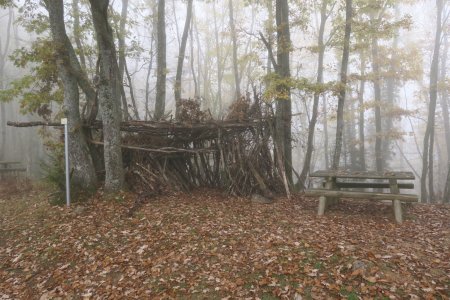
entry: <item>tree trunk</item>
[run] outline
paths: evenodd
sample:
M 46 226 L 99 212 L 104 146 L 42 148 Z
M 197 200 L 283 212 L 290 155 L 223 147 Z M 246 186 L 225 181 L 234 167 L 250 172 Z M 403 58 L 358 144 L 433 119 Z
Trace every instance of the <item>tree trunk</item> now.
M 157 121 L 163 118 L 165 111 L 166 85 L 167 64 L 166 61 L 166 42 L 165 19 L 165 0 L 158 0 L 158 9 L 157 32 L 157 72 L 156 93 L 155 112 L 154 116 Z
M 5 103 L 1 102 L 0 103 L 0 160 L 4 160 L 5 159 L 6 149 L 6 110 Z
M 421 202 L 428 202 L 433 197 L 431 189 L 427 195 L 427 176 L 433 170 L 432 166 L 433 162 L 433 149 L 432 144 L 434 139 L 435 114 L 438 88 L 437 87 L 439 70 L 440 43 L 442 31 L 442 22 L 443 0 L 436 0 L 437 14 L 437 20 L 433 55 L 430 72 L 430 84 L 429 88 L 430 100 L 428 112 L 428 116 L 426 129 L 424 139 L 422 168 L 421 185 Z M 429 182 L 429 187 L 432 187 L 432 182 Z M 432 179 L 432 175 L 429 177 Z
M 125 69 L 125 74 L 127 78 L 128 83 L 131 102 L 133 110 L 136 120 L 140 120 L 140 118 L 136 101 L 134 94 L 132 77 L 131 76 L 128 70 L 127 64 L 125 58 L 125 65 L 124 63 Z
M 273 4 L 273 0 L 269 0 L 267 1 L 268 19 L 267 32 L 268 36 L 267 38 L 269 47 L 272 47 L 273 41 L 274 25 Z M 272 63 L 270 59 L 271 52 L 271 48 L 267 50 L 267 74 L 270 74 L 272 71 Z
M 349 165 L 348 169 L 355 171 L 358 169 L 358 162 L 357 164 L 359 153 L 357 151 L 355 142 L 356 138 L 356 123 L 355 108 L 354 106 L 355 102 L 352 97 L 347 97 L 346 102 L 346 117 L 347 115 L 346 129 L 344 130 L 344 134 L 346 138 L 347 151 L 349 159 Z
M 11 39 L 11 27 L 13 23 L 13 17 L 14 19 L 13 10 L 10 6 L 8 13 L 8 20 L 6 34 L 6 38 L 5 43 L 2 49 L 2 37 L 0 37 L 0 89 L 4 89 L 6 86 L 4 75 L 5 73 L 5 67 Z M 6 139 L 7 135 L 6 128 L 6 107 L 5 103 L 1 102 L 0 105 L 0 160 L 4 159 L 6 152 Z
M 443 202 L 446 203 L 450 203 L 450 162 L 447 166 L 448 171 L 446 180 L 445 185 L 445 187 L 443 197 Z
M 309 123 L 307 145 L 303 168 L 300 176 L 298 185 L 301 189 L 305 188 L 305 182 L 310 170 L 311 160 L 313 150 L 314 146 L 314 136 L 316 123 L 317 121 L 320 96 L 319 91 L 314 93 L 313 107 L 312 112 L 311 119 Z M 318 40 L 318 52 L 317 83 L 322 85 L 323 81 L 323 76 L 324 54 L 325 53 L 324 36 L 325 27 L 327 19 L 327 0 L 323 0 L 320 13 L 321 15 L 319 31 Z
M 190 30 L 190 64 L 191 70 L 194 86 L 194 98 L 198 98 L 199 97 L 199 93 L 198 88 L 197 79 L 195 71 L 195 66 L 194 61 L 195 63 L 194 55 L 195 57 L 194 47 L 193 28 L 194 19 L 192 18 L 191 22 L 192 22 Z
M 155 33 L 155 29 L 157 26 L 157 18 L 153 17 L 152 22 L 152 28 L 150 44 L 150 57 L 149 66 L 147 72 L 145 90 L 145 121 L 149 120 L 150 116 L 149 104 L 150 90 L 150 77 L 153 66 L 154 56 L 154 51 Z M 157 10 L 156 6 L 156 2 L 155 0 L 150 3 L 151 9 L 152 14 L 155 15 Z
M 378 39 L 375 37 L 373 37 L 371 42 L 372 58 L 372 67 L 374 75 L 373 84 L 374 82 L 374 92 L 375 108 L 374 106 L 375 114 L 375 151 L 376 171 L 381 172 L 383 169 L 382 143 L 382 135 L 381 112 L 381 84 L 379 62 L 379 52 Z
M 280 146 L 280 150 L 284 161 L 284 168 L 288 182 L 292 185 L 292 158 L 291 135 L 291 97 L 289 84 L 285 81 L 284 84 L 278 86 L 277 91 L 280 95 L 276 101 L 276 127 L 277 139 Z M 276 7 L 277 41 L 277 60 L 278 62 L 277 73 L 283 80 L 288 81 L 290 77 L 290 56 L 291 46 L 289 20 L 289 8 L 287 0 L 276 0 Z
M 79 108 L 79 95 L 78 82 L 76 78 L 72 73 L 69 49 L 73 49 L 72 46 L 68 47 L 70 41 L 66 33 L 64 22 L 64 11 L 63 0 L 45 0 L 46 7 L 49 13 L 50 27 L 53 39 L 55 44 L 57 56 L 57 65 L 59 76 L 63 82 L 64 90 L 64 100 L 65 112 L 68 119 L 69 139 L 69 155 L 72 168 L 72 183 L 85 189 L 95 189 L 97 181 L 94 166 L 85 137 L 82 131 L 82 127 Z
M 387 77 L 386 82 L 386 96 L 385 98 L 387 103 L 386 107 L 389 109 L 394 109 L 396 101 L 397 79 L 394 74 L 398 74 L 396 63 L 398 60 L 398 52 L 399 32 L 398 28 L 396 28 L 393 39 L 392 44 L 391 56 L 389 60 L 390 61 L 389 72 L 391 75 Z M 389 163 L 392 158 L 391 149 L 393 139 L 391 134 L 394 129 L 394 118 L 391 116 L 385 116 L 383 121 L 384 127 L 383 131 L 384 133 L 384 137 L 382 141 L 382 149 L 381 151 L 383 160 L 384 168 L 389 168 Z M 399 20 L 400 9 L 397 2 L 395 6 L 395 20 Z
M 80 19 L 79 0 L 73 0 L 72 3 L 72 12 L 74 20 L 73 28 L 74 34 L 74 39 L 76 44 L 81 65 L 84 71 L 85 69 L 86 71 L 86 60 L 84 52 L 84 49 L 81 40 L 81 34 Z
M 204 59 L 201 59 L 201 53 L 202 51 L 200 37 L 199 31 L 196 22 L 193 22 L 192 26 L 195 31 L 197 51 L 197 77 L 196 75 L 197 81 L 197 87 L 198 97 L 201 98 L 201 71 L 202 67 L 201 62 Z M 195 20 L 195 11 L 193 11 L 194 17 Z
M 240 87 L 239 70 L 238 66 L 237 49 L 237 39 L 235 26 L 233 8 L 233 1 L 229 0 L 229 19 L 231 34 L 232 41 L 233 55 L 233 68 L 235 84 L 235 95 L 237 99 L 241 97 Z
M 176 14 L 177 10 L 175 0 L 172 0 L 172 4 L 173 16 L 175 24 L 176 35 L 178 46 L 179 49 L 181 46 L 180 36 L 179 31 L 178 21 L 177 12 Z
M 205 108 L 211 108 L 209 96 L 210 86 L 210 71 L 209 73 L 210 68 L 209 61 L 210 61 L 209 57 L 210 53 L 210 43 L 209 39 L 206 39 L 205 44 L 205 49 L 203 59 L 202 58 L 203 64 L 203 83 L 204 81 L 203 88 L 202 97 L 203 99 Z
M 324 130 L 323 134 L 324 136 L 324 150 L 325 168 L 329 170 L 330 164 L 329 146 L 328 131 L 328 126 L 327 107 L 327 98 L 324 96 L 322 96 L 322 100 L 323 104 L 322 103 L 323 111 L 323 126 Z
M 359 107 L 359 122 L 358 126 L 359 132 L 358 130 L 359 142 L 359 162 L 361 170 L 366 170 L 365 149 L 365 116 L 364 118 L 365 111 L 364 104 L 365 82 L 366 84 L 365 78 L 366 74 L 365 73 L 366 64 L 364 54 L 361 53 L 360 57 L 361 65 L 361 71 L 360 75 L 361 77 L 358 97 Z
M 121 94 L 123 120 L 127 120 L 131 117 L 128 112 L 128 108 L 127 101 L 123 87 L 124 78 L 126 63 L 125 50 L 126 52 L 125 38 L 126 32 L 125 28 L 127 19 L 128 11 L 128 4 L 129 0 L 122 0 L 122 6 L 120 22 L 119 27 L 119 31 L 117 35 L 118 37 L 119 55 L 118 69 L 119 67 L 119 80 L 121 88 L 123 91 Z
M 8 14 L 8 23 L 6 31 L 6 38 L 5 45 L 2 49 L 2 37 L 0 37 L 0 89 L 4 89 L 6 87 L 4 75 L 5 75 L 5 69 L 6 61 L 9 50 L 9 46 L 11 39 L 11 27 L 13 19 L 13 11 L 10 6 Z M 0 160 L 4 159 L 6 150 L 6 107 L 4 102 L 0 102 Z
M 448 90 L 445 88 L 440 88 L 440 101 L 442 112 L 443 121 L 446 145 L 446 150 L 447 160 L 450 161 L 450 122 L 449 118 L 448 97 Z M 443 53 L 441 59 L 441 71 L 440 80 L 443 86 L 445 86 L 446 74 L 447 63 L 448 49 L 449 48 L 448 41 L 448 36 L 446 32 L 443 38 L 444 46 Z
M 344 122 L 344 106 L 346 94 L 347 82 L 347 73 L 349 57 L 350 49 L 350 38 L 352 22 L 352 0 L 346 0 L 346 16 L 345 27 L 344 44 L 342 61 L 341 65 L 340 82 L 341 85 L 338 97 L 337 120 L 337 127 L 336 131 L 335 148 L 332 166 L 336 171 L 339 167 L 342 145 Z
M 442 111 L 444 127 L 445 138 L 446 146 L 446 152 L 447 160 L 448 172 L 450 175 L 450 123 L 449 119 L 448 96 L 448 91 L 444 87 L 441 91 L 441 95 L 440 100 Z M 441 67 L 442 65 L 441 74 L 441 82 L 444 83 L 446 76 L 447 60 L 449 44 L 448 46 L 448 36 L 446 32 L 443 39 L 444 44 L 444 48 L 441 60 Z M 445 185 L 443 197 L 444 202 L 450 203 L 450 178 L 447 174 L 447 180 L 445 181 Z
M 222 48 L 220 44 L 219 36 L 219 32 L 217 22 L 217 15 L 216 10 L 215 1 L 213 1 L 213 8 L 214 24 L 214 28 L 216 47 L 217 72 L 217 95 L 218 109 L 218 113 L 219 119 L 222 115 L 222 83 L 223 75 L 222 54 Z
M 121 119 L 120 108 L 120 93 L 118 67 L 114 42 L 112 31 L 108 21 L 108 12 L 109 0 L 89 0 L 91 5 L 92 18 L 96 36 L 100 59 L 100 63 L 99 104 L 102 116 L 104 141 L 105 181 L 105 190 L 108 192 L 116 192 L 123 188 L 124 180 L 124 173 L 122 161 L 120 123 Z
M 178 104 L 181 99 L 182 84 L 181 83 L 182 76 L 183 66 L 188 35 L 189 33 L 189 28 L 191 23 L 192 11 L 192 4 L 193 0 L 188 0 L 187 7 L 187 12 L 186 19 L 180 46 L 178 60 L 174 91 L 175 92 L 176 112 L 176 118 L 178 119 L 180 113 L 178 110 L 179 106 Z

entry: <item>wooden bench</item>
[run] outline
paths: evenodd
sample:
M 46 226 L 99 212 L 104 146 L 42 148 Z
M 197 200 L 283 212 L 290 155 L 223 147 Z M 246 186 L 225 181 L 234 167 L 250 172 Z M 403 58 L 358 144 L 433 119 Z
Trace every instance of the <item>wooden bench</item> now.
M 418 196 L 414 194 L 401 194 L 399 189 L 414 189 L 414 183 L 398 183 L 398 180 L 414 180 L 415 178 L 411 172 L 386 172 L 382 173 L 372 172 L 358 172 L 322 170 L 310 174 L 310 177 L 316 177 L 323 178 L 322 188 L 309 189 L 304 192 L 306 196 L 319 196 L 318 215 L 324 215 L 327 204 L 334 202 L 340 198 L 355 198 L 371 200 L 392 200 L 394 211 L 396 222 L 401 224 L 403 220 L 401 202 L 418 202 Z M 359 190 L 368 188 L 375 189 L 389 189 L 390 193 L 384 193 L 377 191 L 368 192 Z M 368 179 L 381 181 L 383 182 L 367 182 Z M 340 190 L 343 189 L 358 189 L 357 191 L 353 190 Z M 338 179 L 344 180 L 346 181 L 338 181 Z
M 18 165 L 22 163 L 18 161 L 0 161 L 0 178 L 3 178 L 5 174 L 8 175 L 16 175 L 19 173 L 28 171 L 27 170 L 27 168 L 18 166 L 12 167 L 12 165 Z

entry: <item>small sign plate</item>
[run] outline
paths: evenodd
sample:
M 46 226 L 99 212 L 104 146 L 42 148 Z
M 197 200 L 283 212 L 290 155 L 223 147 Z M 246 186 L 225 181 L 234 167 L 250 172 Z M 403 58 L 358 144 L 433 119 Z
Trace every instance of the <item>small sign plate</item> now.
M 67 125 L 67 118 L 62 118 L 61 121 L 62 126 L 63 125 Z

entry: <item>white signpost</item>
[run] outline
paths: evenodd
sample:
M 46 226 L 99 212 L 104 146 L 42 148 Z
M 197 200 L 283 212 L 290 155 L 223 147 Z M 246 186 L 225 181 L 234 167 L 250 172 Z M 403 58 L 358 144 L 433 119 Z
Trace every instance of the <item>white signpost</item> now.
M 66 201 L 67 207 L 70 207 L 70 179 L 69 158 L 69 148 L 68 129 L 68 125 L 67 118 L 63 118 L 62 120 L 61 118 L 61 124 L 64 125 L 65 147 L 65 165 L 66 185 Z

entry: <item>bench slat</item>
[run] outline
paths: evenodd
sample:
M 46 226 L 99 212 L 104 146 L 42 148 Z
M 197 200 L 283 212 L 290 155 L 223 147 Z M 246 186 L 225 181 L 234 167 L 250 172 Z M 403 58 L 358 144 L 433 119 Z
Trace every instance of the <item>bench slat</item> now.
M 411 194 L 400 194 L 378 193 L 369 192 L 349 191 L 341 191 L 321 189 L 310 189 L 305 191 L 305 196 L 316 196 L 335 197 L 354 198 L 358 198 L 374 200 L 398 200 L 404 202 L 418 202 L 418 196 Z
M 28 170 L 25 168 L 0 168 L 0 173 L 17 172 L 24 172 Z
M 330 170 L 321 170 L 313 172 L 308 176 L 312 177 L 322 177 L 349 178 L 372 179 L 388 179 L 409 180 L 413 180 L 416 178 L 412 172 L 394 172 L 388 171 L 384 172 L 362 171 L 346 171 L 338 170 L 340 171 Z
M 342 188 L 390 188 L 390 184 L 388 183 L 373 183 L 353 182 L 337 182 L 335 187 Z M 412 183 L 399 183 L 398 185 L 399 189 L 414 189 L 414 184 Z

